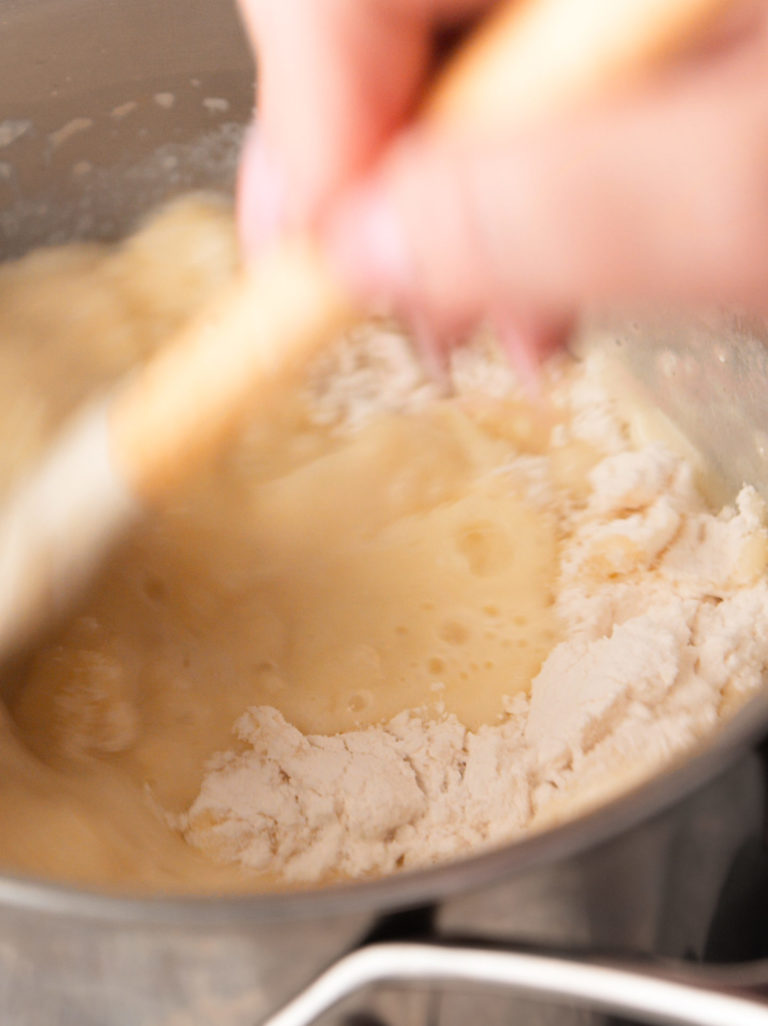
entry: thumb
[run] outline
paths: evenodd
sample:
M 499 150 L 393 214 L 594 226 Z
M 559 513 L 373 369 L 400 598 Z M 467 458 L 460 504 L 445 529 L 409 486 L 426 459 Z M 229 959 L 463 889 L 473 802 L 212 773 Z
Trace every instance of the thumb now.
M 497 308 L 516 309 L 553 324 L 585 304 L 656 302 L 697 305 L 721 301 L 765 306 L 768 277 L 768 155 L 763 140 L 768 108 L 768 65 L 761 50 L 758 60 L 742 59 L 659 83 L 656 88 L 530 133 L 482 143 L 461 143 L 422 131 L 400 139 L 374 174 L 336 205 L 326 228 L 330 255 L 351 286 L 365 298 L 386 298 L 445 324 L 463 324 Z

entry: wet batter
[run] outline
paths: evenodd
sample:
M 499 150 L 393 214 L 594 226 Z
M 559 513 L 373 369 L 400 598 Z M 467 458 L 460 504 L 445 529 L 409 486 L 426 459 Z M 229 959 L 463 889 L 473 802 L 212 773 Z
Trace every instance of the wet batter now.
M 499 720 L 508 697 L 527 689 L 559 634 L 552 603 L 558 556 L 557 524 L 497 473 L 513 453 L 545 451 L 552 423 L 524 403 L 434 401 L 408 413 L 379 414 L 351 434 L 318 425 L 309 396 L 295 396 L 268 424 L 256 418 L 237 444 L 162 512 L 149 517 L 114 553 L 80 611 L 55 639 L 38 651 L 12 692 L 0 758 L 0 861 L 7 866 L 85 882 L 191 889 L 244 886 L 245 871 L 214 866 L 189 847 L 164 819 L 189 807 L 200 787 L 205 760 L 229 743 L 233 721 L 252 705 L 271 705 L 304 732 L 331 733 L 384 722 L 404 709 L 420 709 L 432 717 L 454 712 L 469 728 Z M 7 484 L 81 398 L 150 352 L 214 293 L 236 265 L 235 244 L 227 206 L 205 198 L 174 205 L 121 247 L 77 246 L 37 253 L 0 271 L 0 405 L 3 411 L 0 474 Z M 578 494 L 591 456 L 581 451 L 582 470 L 563 460 L 563 481 Z M 271 878 L 250 876 L 249 884 L 268 887 Z

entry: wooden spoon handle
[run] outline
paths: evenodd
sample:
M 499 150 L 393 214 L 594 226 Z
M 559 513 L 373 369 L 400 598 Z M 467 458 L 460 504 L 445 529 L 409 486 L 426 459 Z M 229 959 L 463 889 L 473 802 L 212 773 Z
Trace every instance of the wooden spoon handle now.
M 224 295 L 128 381 L 113 401 L 110 423 L 114 456 L 130 487 L 146 503 L 154 503 L 173 490 L 197 463 L 224 441 L 246 411 L 278 397 L 278 383 L 290 381 L 328 338 L 341 330 L 355 315 L 351 304 L 311 240 L 291 239 L 282 242 L 256 267 L 247 268 Z M 441 128 L 469 133 L 519 125 L 583 102 L 638 74 L 648 63 L 681 43 L 733 0 L 523 0 L 502 5 L 454 59 L 436 83 L 423 115 Z
M 175 487 L 225 441 L 248 411 L 279 401 L 285 387 L 297 378 L 312 354 L 354 319 L 353 306 L 327 266 L 318 248 L 307 239 L 285 239 L 254 266 L 247 267 L 221 295 L 116 392 L 109 413 L 109 429 L 114 457 L 132 492 L 149 505 L 172 493 Z
M 234 431 L 246 411 L 279 401 L 285 386 L 297 377 L 311 355 L 355 316 L 352 306 L 311 240 L 291 239 L 282 242 L 257 266 L 246 268 L 220 299 L 117 388 L 107 405 L 102 397 L 82 410 L 25 480 L 16 487 L 0 511 L 0 662 L 29 641 L 41 625 L 58 617 L 88 577 L 113 539 L 145 505 L 160 502 Z M 502 7 L 440 78 L 423 114 L 442 131 L 486 131 L 559 112 L 637 74 L 654 56 L 688 39 L 689 33 L 731 0 L 522 0 Z
M 500 5 L 461 48 L 428 98 L 425 112 L 430 119 L 462 133 L 497 131 L 502 127 L 521 127 L 607 94 L 613 88 L 631 81 L 659 60 L 689 43 L 717 16 L 733 5 L 734 0 L 520 0 Z

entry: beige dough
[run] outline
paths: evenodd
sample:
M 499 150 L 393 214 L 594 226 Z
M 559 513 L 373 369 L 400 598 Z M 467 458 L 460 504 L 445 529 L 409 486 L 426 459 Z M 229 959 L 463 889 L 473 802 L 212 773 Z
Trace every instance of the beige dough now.
M 427 862 L 504 838 L 554 816 L 551 790 L 574 790 L 562 773 L 590 749 L 579 710 L 568 712 L 563 679 L 579 692 L 568 645 L 597 643 L 614 625 L 644 612 L 640 598 L 607 598 L 609 586 L 637 584 L 648 606 L 691 592 L 670 645 L 677 676 L 706 611 L 704 595 L 742 593 L 764 586 L 765 534 L 756 496 L 735 512 L 707 520 L 681 461 L 655 451 L 631 471 L 623 426 L 588 394 L 592 379 L 565 368 L 553 371 L 549 398 L 535 409 L 517 393 L 506 369 L 481 346 L 456 357 L 446 394 L 424 378 L 405 340 L 391 325 L 373 325 L 341 345 L 268 423 L 255 416 L 237 444 L 166 508 L 151 514 L 115 552 L 80 610 L 7 686 L 10 712 L 0 725 L 0 865 L 100 885 L 187 890 L 270 888 Z M 79 399 L 148 353 L 211 296 L 235 268 L 235 247 L 228 208 L 210 199 L 193 198 L 171 207 L 120 247 L 77 246 L 37 253 L 0 271 L 0 484 L 7 484 Z M 730 684 L 711 671 L 706 716 L 672 731 L 662 758 L 712 725 Z M 622 677 L 616 694 L 591 698 L 601 724 L 592 746 L 627 725 L 616 714 L 634 684 Z M 720 530 L 729 557 L 710 581 L 691 533 Z M 457 792 L 428 781 L 442 758 L 446 767 L 479 766 L 470 798 L 468 770 L 456 777 Z M 333 834 L 333 857 L 296 859 Z M 736 697 L 749 693 L 765 659 L 761 648 Z M 635 752 L 623 775 L 654 767 Z M 594 761 L 583 770 L 584 798 L 600 768 Z M 450 796 L 451 814 L 439 812 L 438 793 Z M 359 754 L 337 771 L 339 750 Z

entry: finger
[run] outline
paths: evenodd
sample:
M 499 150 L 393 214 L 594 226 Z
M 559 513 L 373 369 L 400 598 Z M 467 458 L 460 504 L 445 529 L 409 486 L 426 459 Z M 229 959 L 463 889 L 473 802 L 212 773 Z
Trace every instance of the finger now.
M 243 6 L 256 46 L 259 74 L 259 114 L 263 137 L 290 184 L 289 193 L 300 216 L 365 165 L 405 113 L 420 84 L 428 53 L 428 20 L 401 4 L 360 2 L 283 0 L 278 5 L 268 0 L 247 0 Z
M 522 386 L 530 398 L 538 399 L 540 393 L 540 370 L 547 357 L 564 348 L 573 328 L 572 322 L 563 320 L 553 323 L 521 317 L 517 310 L 510 313 L 497 314 L 492 320 L 500 346 L 515 370 Z
M 257 54 L 259 142 L 250 144 L 240 177 L 241 218 L 249 222 L 263 217 L 268 226 L 279 217 L 293 223 L 307 223 L 334 193 L 370 164 L 398 126 L 404 121 L 417 97 L 429 63 L 432 23 L 439 16 L 455 16 L 488 4 L 487 0 L 283 0 L 241 0 L 242 13 Z M 275 195 L 280 193 L 282 210 L 275 210 Z
M 342 272 L 360 293 L 385 295 L 425 311 L 431 317 L 464 322 L 504 303 L 555 322 L 587 303 L 648 301 L 768 303 L 768 151 L 764 127 L 768 120 L 768 63 L 762 35 L 739 53 L 651 90 L 523 136 L 471 148 L 419 133 L 399 141 L 377 176 L 340 203 L 328 227 L 329 247 Z
M 738 48 L 752 37 L 765 32 L 768 27 L 768 6 L 764 0 L 739 0 L 739 2 L 728 5 L 702 35 L 694 35 L 689 46 L 680 53 L 677 63 L 684 65 L 694 61 L 706 60 L 715 55 L 721 55 L 731 49 Z

